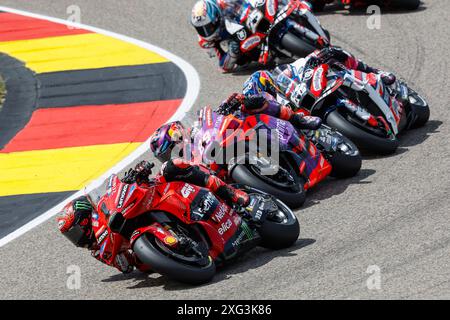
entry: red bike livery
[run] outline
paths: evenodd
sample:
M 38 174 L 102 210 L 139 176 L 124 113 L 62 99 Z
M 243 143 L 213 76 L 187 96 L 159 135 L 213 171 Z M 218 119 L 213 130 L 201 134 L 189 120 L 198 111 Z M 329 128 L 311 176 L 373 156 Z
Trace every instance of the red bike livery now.
M 108 254 L 112 260 L 118 252 L 131 249 L 142 264 L 140 269 L 149 269 L 184 283 L 199 284 L 211 280 L 215 273 L 217 264 L 221 264 L 258 245 L 274 249 L 288 247 L 296 241 L 299 235 L 299 225 L 295 216 L 289 208 L 278 200 L 257 190 L 245 187 L 239 187 L 250 194 L 250 205 L 244 209 L 229 206 L 206 189 L 183 182 L 173 182 L 167 183 L 158 177 L 149 183 L 133 184 L 124 183 L 114 174 L 109 180 L 106 194 L 100 196 L 90 195 L 96 211 L 92 216 L 92 224 L 102 253 L 108 241 L 112 241 L 114 245 L 113 250 Z
M 278 198 L 292 208 L 296 208 L 302 205 L 306 198 L 306 191 L 310 189 L 331 175 L 340 178 L 351 177 L 357 174 L 361 167 L 361 156 L 356 146 L 347 138 L 326 126 L 322 126 L 316 131 L 298 130 L 289 122 L 269 115 L 263 114 L 238 117 L 232 114 L 224 115 L 212 111 L 211 107 L 205 107 L 200 111 L 197 123 L 199 129 L 194 135 L 192 152 L 195 163 L 205 163 L 223 179 L 230 179 L 234 182 L 260 189 Z M 264 139 L 269 143 L 275 142 L 277 150 L 271 150 L 270 145 L 266 150 L 262 150 L 256 141 Z M 236 145 L 240 146 L 242 152 L 234 152 Z M 278 139 L 272 139 L 270 134 L 275 134 Z M 278 162 L 275 158 L 275 151 L 278 155 Z M 250 146 L 245 149 L 246 144 Z M 262 131 L 266 136 L 262 136 Z

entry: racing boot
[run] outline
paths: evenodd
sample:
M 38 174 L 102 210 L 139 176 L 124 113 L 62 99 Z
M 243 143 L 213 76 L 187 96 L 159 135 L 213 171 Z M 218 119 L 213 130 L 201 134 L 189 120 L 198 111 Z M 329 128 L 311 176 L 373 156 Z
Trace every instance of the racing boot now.
M 315 130 L 319 129 L 322 124 L 322 119 L 318 117 L 312 116 L 303 116 L 299 114 L 295 114 L 291 117 L 290 121 L 293 126 L 298 129 L 303 130 Z

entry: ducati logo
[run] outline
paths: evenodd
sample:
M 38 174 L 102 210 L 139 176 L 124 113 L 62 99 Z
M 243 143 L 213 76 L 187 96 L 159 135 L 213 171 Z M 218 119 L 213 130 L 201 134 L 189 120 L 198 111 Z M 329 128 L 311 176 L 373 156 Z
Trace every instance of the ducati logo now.
M 188 184 L 185 184 L 181 191 L 181 193 L 184 198 L 188 198 L 195 189 L 192 185 Z

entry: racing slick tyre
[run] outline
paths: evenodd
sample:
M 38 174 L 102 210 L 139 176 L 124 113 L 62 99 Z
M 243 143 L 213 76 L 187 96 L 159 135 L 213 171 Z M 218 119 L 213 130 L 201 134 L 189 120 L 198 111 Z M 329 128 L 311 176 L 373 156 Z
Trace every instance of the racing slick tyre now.
M 152 270 L 165 276 L 183 283 L 194 285 L 198 285 L 209 282 L 214 276 L 216 272 L 216 266 L 212 259 L 208 255 L 206 263 L 200 265 L 188 264 L 172 257 L 159 246 L 157 242 L 159 240 L 149 235 L 145 234 L 136 240 L 133 246 L 133 250 L 141 261 L 145 264 L 151 266 Z
M 255 188 L 265 192 L 279 199 L 291 208 L 297 208 L 303 205 L 306 199 L 305 191 L 302 183 L 297 181 L 294 185 L 290 186 L 286 185 L 285 187 L 271 183 L 269 177 L 264 178 L 258 171 L 257 167 L 252 165 L 246 165 L 238 164 L 231 170 L 231 176 L 234 182 Z
M 312 45 L 306 42 L 294 34 L 289 32 L 287 32 L 283 37 L 280 42 L 282 47 L 286 50 L 293 54 L 296 58 L 300 58 L 304 57 L 313 52 L 317 49 Z
M 416 119 L 411 128 L 419 128 L 424 126 L 429 120 L 430 114 L 430 110 L 428 105 L 424 106 L 412 106 L 412 108 L 417 118 Z
M 356 144 L 360 148 L 376 154 L 385 155 L 394 153 L 397 149 L 399 145 L 397 137 L 387 138 L 380 137 L 365 131 L 359 128 L 348 121 L 336 110 L 335 110 L 328 114 L 325 120 L 326 124 L 336 129 Z
M 361 168 L 362 164 L 362 157 L 356 145 L 345 136 L 340 136 L 343 141 L 338 147 L 338 150 L 332 154 L 327 155 L 327 160 L 331 163 L 332 167 L 332 171 L 330 176 L 337 178 L 348 178 L 357 175 Z
M 270 249 L 281 249 L 290 247 L 296 242 L 300 234 L 300 225 L 295 215 L 288 206 L 278 199 L 274 199 L 279 208 L 279 212 L 276 220 L 270 217 L 267 218 L 258 230 L 262 240 L 260 246 Z M 280 222 L 280 214 L 283 218 Z

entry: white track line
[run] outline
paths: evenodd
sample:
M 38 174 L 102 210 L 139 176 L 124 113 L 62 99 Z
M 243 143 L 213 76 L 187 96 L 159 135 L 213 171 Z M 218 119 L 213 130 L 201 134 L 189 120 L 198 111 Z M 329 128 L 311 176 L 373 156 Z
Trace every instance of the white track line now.
M 0 6 L 0 11 L 7 12 L 49 21 L 62 24 L 73 27 L 89 30 L 96 33 L 101 34 L 124 41 L 157 53 L 165 57 L 178 66 L 183 72 L 187 79 L 187 91 L 182 103 L 174 115 L 167 122 L 181 120 L 194 104 L 199 92 L 200 86 L 200 80 L 197 71 L 188 63 L 179 57 L 163 49 L 145 42 L 122 35 L 113 32 L 82 24 L 70 22 L 62 19 L 45 16 L 11 8 Z M 95 189 L 102 185 L 103 181 L 111 175 L 122 170 L 139 157 L 149 150 L 149 141 L 147 140 L 132 153 L 100 177 L 87 186 L 86 188 L 74 194 L 59 204 L 26 224 L 8 235 L 0 239 L 0 247 L 1 247 L 24 234 L 57 214 L 67 202 Z

